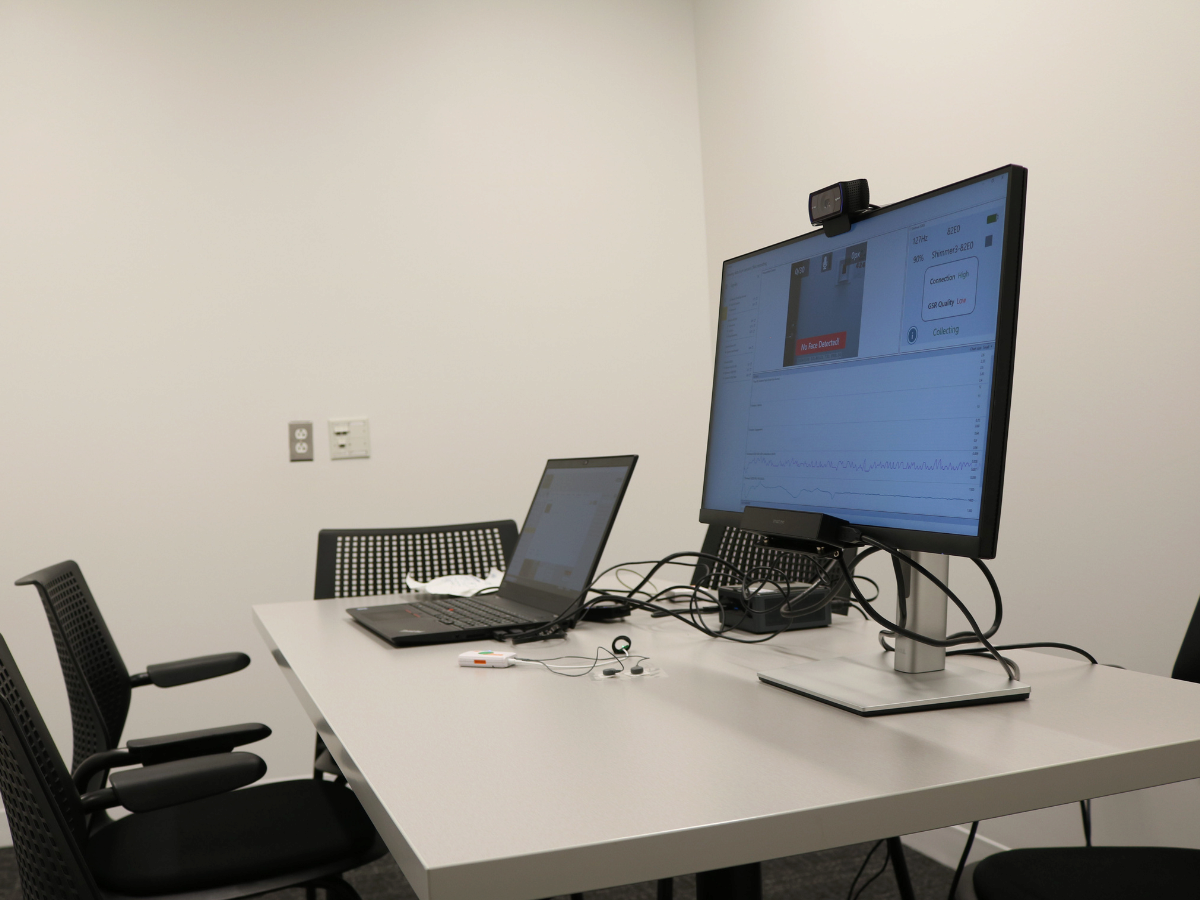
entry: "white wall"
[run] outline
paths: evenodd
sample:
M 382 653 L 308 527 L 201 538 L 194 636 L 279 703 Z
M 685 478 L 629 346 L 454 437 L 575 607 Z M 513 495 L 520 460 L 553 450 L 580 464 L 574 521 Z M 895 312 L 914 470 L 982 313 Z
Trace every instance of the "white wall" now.
M 1200 432 L 1193 394 L 1200 383 L 1198 265 L 1195 222 L 1200 190 L 1197 161 L 1200 60 L 1193 49 L 1200 11 L 1194 4 L 1003 3 L 820 3 L 699 0 L 696 25 L 711 305 L 716 306 L 721 260 L 808 230 L 806 193 L 838 180 L 867 176 L 875 203 L 891 202 L 1011 162 L 1030 168 L 1018 348 L 999 556 L 993 566 L 1006 600 L 1004 639 L 1077 642 L 1106 661 L 1157 674 L 1168 674 L 1200 588 L 1195 549 L 1200 539 L 1200 476 L 1193 460 Z M 1200 788 L 1190 783 L 1095 803 L 1098 841 L 1200 846 Z M 984 824 L 980 834 L 1005 847 L 1082 841 L 1077 810 L 1071 807 Z M 951 576 L 978 610 L 989 606 L 985 586 L 969 565 L 954 564 Z M 946 857 L 961 850 L 961 839 L 933 835 L 915 842 Z
M 70 720 L 52 643 L 34 589 L 12 587 L 15 577 L 68 557 L 79 560 L 130 668 L 185 656 L 243 648 L 255 659 L 245 673 L 171 691 L 139 689 L 126 733 L 133 736 L 243 721 L 266 721 L 276 732 L 261 748 L 273 778 L 310 772 L 313 731 L 250 623 L 251 604 L 311 598 L 317 531 L 323 527 L 411 526 L 523 516 L 546 457 L 638 452 L 642 456 L 609 545 L 608 559 L 642 558 L 700 544 L 697 516 L 711 365 L 692 14 L 687 2 L 336 2 L 332 0 L 0 2 L 0 380 L 7 433 L 0 484 L 0 631 L 9 642 L 64 754 L 70 756 Z M 320 429 L 315 463 L 288 464 L 284 443 L 288 420 L 370 415 L 374 458 L 332 464 Z

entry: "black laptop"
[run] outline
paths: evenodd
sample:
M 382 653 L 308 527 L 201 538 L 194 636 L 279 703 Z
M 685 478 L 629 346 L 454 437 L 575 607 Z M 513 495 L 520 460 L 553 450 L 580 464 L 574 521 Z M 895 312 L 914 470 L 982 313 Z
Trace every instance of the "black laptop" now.
M 468 598 L 417 592 L 406 603 L 348 608 L 348 613 L 356 621 L 395 646 L 418 645 L 491 638 L 545 624 L 574 604 L 592 580 L 638 456 L 627 456 L 548 460 L 506 572 L 497 593 Z

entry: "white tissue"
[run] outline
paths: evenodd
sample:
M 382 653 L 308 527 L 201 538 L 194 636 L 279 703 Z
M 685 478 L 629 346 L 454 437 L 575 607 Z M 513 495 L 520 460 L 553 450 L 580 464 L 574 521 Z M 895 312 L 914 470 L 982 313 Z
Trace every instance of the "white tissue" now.
M 410 576 L 406 576 L 406 585 L 414 591 L 468 597 L 472 596 L 487 588 L 495 588 L 499 586 L 504 574 L 500 569 L 492 567 L 484 579 L 468 574 L 459 574 L 440 577 L 423 583 L 417 581 Z

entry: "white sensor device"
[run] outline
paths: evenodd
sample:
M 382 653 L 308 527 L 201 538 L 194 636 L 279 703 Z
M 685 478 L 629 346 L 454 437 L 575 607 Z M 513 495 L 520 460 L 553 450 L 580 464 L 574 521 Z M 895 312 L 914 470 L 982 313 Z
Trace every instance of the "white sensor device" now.
M 690 600 L 694 593 L 698 598 L 715 602 L 717 598 L 712 591 L 704 588 L 676 587 L 663 592 L 659 598 L 672 601 Z
M 462 653 L 458 656 L 458 662 L 460 666 L 469 667 L 496 667 L 500 668 L 513 666 L 516 653 L 507 651 L 500 651 L 484 650 L 482 651 L 470 651 Z

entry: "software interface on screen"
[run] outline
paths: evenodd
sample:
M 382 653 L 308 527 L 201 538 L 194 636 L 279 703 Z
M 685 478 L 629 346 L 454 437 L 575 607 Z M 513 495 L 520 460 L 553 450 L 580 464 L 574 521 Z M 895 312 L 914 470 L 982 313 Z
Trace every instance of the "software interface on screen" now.
M 859 524 L 976 536 L 997 324 L 1002 241 L 1009 175 L 1002 174 L 858 222 L 851 232 L 835 239 L 820 234 L 726 262 L 723 274 L 714 391 L 703 504 L 705 508 L 740 512 L 749 505 L 823 512 Z
M 583 467 L 546 469 L 522 530 L 518 544 L 506 573 L 506 580 L 524 586 L 557 592 L 573 599 L 582 591 L 605 538 L 613 509 L 620 497 L 629 466 Z

